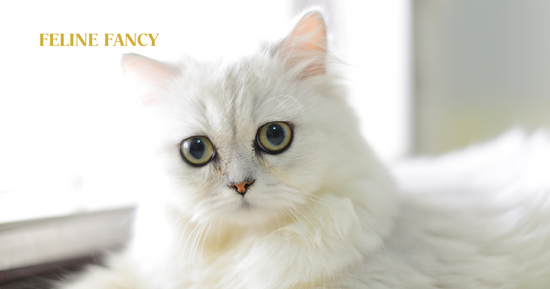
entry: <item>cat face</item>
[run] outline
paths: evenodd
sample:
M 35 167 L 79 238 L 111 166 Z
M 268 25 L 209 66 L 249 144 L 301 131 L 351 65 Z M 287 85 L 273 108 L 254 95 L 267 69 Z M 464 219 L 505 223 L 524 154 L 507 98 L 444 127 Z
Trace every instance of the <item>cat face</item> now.
M 234 215 L 238 218 L 250 218 L 250 213 L 258 211 L 258 218 L 276 214 L 278 210 L 283 210 L 290 204 L 304 202 L 308 194 L 316 189 L 321 174 L 317 170 L 322 167 L 322 158 L 317 157 L 323 149 L 318 144 L 324 143 L 326 136 L 312 119 L 308 119 L 304 109 L 316 109 L 314 103 L 305 98 L 315 96 L 303 94 L 298 85 L 292 83 L 285 74 L 275 75 L 273 68 L 255 73 L 247 69 L 259 63 L 241 63 L 238 67 L 228 67 L 212 73 L 197 77 L 189 75 L 184 76 L 182 82 L 188 82 L 185 86 L 195 93 L 191 96 L 180 99 L 178 114 L 186 116 L 177 130 L 173 131 L 174 135 L 178 135 L 171 144 L 172 159 L 177 161 L 172 164 L 174 177 L 181 180 L 181 185 L 191 190 L 192 201 L 196 210 L 205 210 L 204 215 L 220 213 L 224 215 Z M 180 158 L 180 139 L 187 139 L 195 136 L 203 136 L 209 139 L 213 146 L 214 156 L 209 162 L 199 167 L 189 165 Z M 266 152 L 265 148 L 269 141 L 265 133 L 266 128 L 282 130 L 282 142 L 287 142 L 281 153 L 275 154 Z M 233 187 L 244 182 L 250 183 L 244 194 L 240 193 Z M 266 144 L 261 146 L 261 137 Z M 250 62 L 259 62 L 256 58 Z
M 343 116 L 342 111 L 347 108 L 341 99 L 330 96 L 331 82 L 324 72 L 325 50 L 326 45 L 324 24 L 320 14 L 312 13 L 304 17 L 289 36 L 278 45 L 261 53 L 230 63 L 199 63 L 188 59 L 175 68 L 135 55 L 127 55 L 122 62 L 126 70 L 138 78 L 146 79 L 153 87 L 144 102 L 154 110 L 160 119 L 165 164 L 173 182 L 172 190 L 174 203 L 196 218 L 212 218 L 221 217 L 236 223 L 260 223 L 287 214 L 301 204 L 308 202 L 327 177 L 328 167 L 338 145 L 338 126 L 333 120 Z

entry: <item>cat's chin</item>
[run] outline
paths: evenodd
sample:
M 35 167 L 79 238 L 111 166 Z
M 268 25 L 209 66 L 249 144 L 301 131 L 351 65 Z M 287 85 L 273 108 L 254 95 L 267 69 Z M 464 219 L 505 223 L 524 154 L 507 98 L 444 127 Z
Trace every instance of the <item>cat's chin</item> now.
M 243 205 L 232 212 L 224 214 L 223 218 L 230 223 L 241 226 L 249 226 L 264 225 L 278 222 L 277 221 L 277 215 L 272 213 L 267 212 L 266 210 L 253 205 L 247 202 L 243 202 Z

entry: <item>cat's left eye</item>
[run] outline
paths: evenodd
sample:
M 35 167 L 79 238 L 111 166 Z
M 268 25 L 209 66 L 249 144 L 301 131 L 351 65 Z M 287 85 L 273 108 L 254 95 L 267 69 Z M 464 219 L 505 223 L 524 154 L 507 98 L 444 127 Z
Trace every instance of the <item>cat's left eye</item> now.
M 180 153 L 184 161 L 192 166 L 202 166 L 207 164 L 215 155 L 215 151 L 213 146 L 209 139 L 205 137 L 199 136 L 191 137 L 183 140 L 180 146 Z
M 286 150 L 289 146 L 292 140 L 293 134 L 291 127 L 287 123 L 283 122 L 272 122 L 261 126 L 257 133 L 256 141 L 259 147 L 265 152 L 272 154 L 277 154 L 281 153 Z

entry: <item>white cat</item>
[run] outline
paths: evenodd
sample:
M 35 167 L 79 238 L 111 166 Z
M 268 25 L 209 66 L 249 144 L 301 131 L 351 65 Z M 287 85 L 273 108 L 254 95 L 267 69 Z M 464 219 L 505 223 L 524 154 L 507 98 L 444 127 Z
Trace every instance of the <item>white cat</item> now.
M 550 171 L 550 143 L 544 134 L 523 142 L 513 135 L 500 142 L 439 160 L 411 162 L 394 168 L 400 190 L 359 134 L 357 121 L 333 75 L 327 73 L 326 30 L 320 12 L 309 11 L 302 17 L 288 37 L 258 53 L 233 62 L 197 62 L 187 58 L 178 65 L 169 65 L 136 55 L 126 55 L 123 60 L 124 72 L 146 88 L 143 104 L 156 115 L 159 126 L 157 139 L 162 143 L 163 152 L 160 161 L 166 173 L 166 187 L 159 187 L 140 208 L 134 239 L 125 251 L 111 258 L 106 267 L 92 267 L 82 276 L 62 286 L 68 289 L 94 289 L 315 288 L 550 288 L 550 184 L 547 176 Z M 522 155 L 523 147 L 539 143 L 537 154 L 529 158 Z M 515 164 L 520 160 L 541 165 L 531 171 Z M 515 140 L 518 147 L 507 148 Z

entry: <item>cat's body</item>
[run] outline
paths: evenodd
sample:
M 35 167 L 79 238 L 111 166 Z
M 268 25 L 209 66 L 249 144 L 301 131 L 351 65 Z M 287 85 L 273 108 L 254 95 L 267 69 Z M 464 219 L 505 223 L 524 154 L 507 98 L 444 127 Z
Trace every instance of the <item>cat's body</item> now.
M 448 185 L 435 186 L 430 183 L 438 174 L 421 174 L 416 178 L 406 176 L 419 171 L 404 166 L 397 172 L 399 184 L 406 188 L 399 189 L 359 135 L 356 120 L 333 76 L 325 73 L 326 45 L 324 24 L 320 15 L 313 11 L 305 15 L 288 38 L 261 53 L 230 63 L 202 63 L 186 60 L 177 67 L 169 66 L 135 55 L 128 55 L 123 61 L 126 71 L 139 81 L 149 83 L 144 103 L 156 112 L 160 123 L 158 138 L 163 150 L 160 162 L 166 173 L 166 187 L 159 187 L 140 208 L 133 241 L 124 252 L 111 258 L 108 268 L 93 267 L 81 278 L 64 286 L 73 289 L 119 288 L 138 289 L 263 288 L 543 288 L 550 285 L 550 206 L 548 202 L 550 185 L 541 183 L 537 200 L 531 194 L 512 204 L 498 201 L 498 188 L 468 182 L 467 174 L 449 173 Z M 271 152 L 260 139 L 267 125 L 274 130 L 285 126 L 286 147 Z M 212 142 L 211 158 L 202 159 L 204 148 L 193 158 L 185 142 Z

